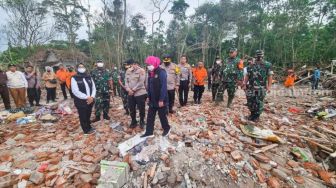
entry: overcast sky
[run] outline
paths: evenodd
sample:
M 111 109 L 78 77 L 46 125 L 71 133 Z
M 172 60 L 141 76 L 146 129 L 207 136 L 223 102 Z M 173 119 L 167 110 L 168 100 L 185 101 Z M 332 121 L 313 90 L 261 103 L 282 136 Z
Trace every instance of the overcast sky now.
M 151 0 L 127 0 L 127 6 L 128 15 L 134 15 L 138 13 L 139 13 L 143 14 L 146 18 L 146 23 L 147 29 L 151 28 L 151 13 L 153 9 L 153 4 L 152 6 Z M 186 1 L 190 6 L 185 14 L 189 15 L 193 14 L 196 8 L 204 3 L 209 2 L 218 2 L 218 0 L 186 0 Z M 93 14 L 97 14 L 102 11 L 101 10 L 102 5 L 101 0 L 90 0 L 91 7 L 91 11 Z M 2 32 L 0 32 L 0 51 L 3 51 L 7 49 L 7 40 Z M 84 26 L 83 25 L 78 32 L 78 38 L 81 39 L 85 39 L 87 38 L 86 29 L 88 29 Z M 162 20 L 168 25 L 169 21 L 173 18 L 172 17 L 168 12 L 171 6 L 169 6 L 162 18 Z M 0 22 L 0 26 L 2 29 L 6 23 L 6 15 L 3 10 L 0 9 L 0 16 L 1 14 Z M 60 36 L 56 39 L 65 39 L 64 36 Z M 88 0 L 84 0 L 85 3 Z

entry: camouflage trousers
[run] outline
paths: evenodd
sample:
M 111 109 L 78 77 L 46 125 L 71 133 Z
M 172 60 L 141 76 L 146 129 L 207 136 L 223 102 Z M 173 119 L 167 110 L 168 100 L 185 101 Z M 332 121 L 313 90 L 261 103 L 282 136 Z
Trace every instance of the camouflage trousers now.
M 129 114 L 129 109 L 128 105 L 129 107 L 128 102 L 128 94 L 126 90 L 122 89 L 121 88 L 121 92 L 120 95 L 121 93 L 120 97 L 122 98 L 123 106 L 127 114 L 128 112 Z
M 101 114 L 103 111 L 103 116 L 106 117 L 108 116 L 110 105 L 110 97 L 105 96 L 103 97 L 97 97 L 95 101 L 95 114 L 96 118 L 99 118 L 100 119 Z
M 227 90 L 228 96 L 228 106 L 230 106 L 234 98 L 236 90 L 236 83 L 234 82 L 224 82 L 220 84 L 217 91 L 216 98 L 215 100 L 218 101 L 223 101 L 223 98 L 225 90 Z
M 252 114 L 259 115 L 263 112 L 264 106 L 264 99 L 266 95 L 266 90 L 263 88 L 259 88 L 261 89 L 248 89 L 246 90 L 247 104 L 249 109 L 251 113 Z

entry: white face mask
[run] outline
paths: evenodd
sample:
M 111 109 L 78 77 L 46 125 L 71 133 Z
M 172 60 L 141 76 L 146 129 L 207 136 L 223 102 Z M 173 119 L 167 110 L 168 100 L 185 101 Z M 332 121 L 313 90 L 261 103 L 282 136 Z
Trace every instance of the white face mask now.
M 154 70 L 154 66 L 152 65 L 151 65 L 147 66 L 147 67 L 149 71 L 153 71 Z
M 83 73 L 87 70 L 84 68 L 78 68 L 78 72 L 81 73 Z
M 217 59 L 216 64 L 221 64 L 221 62 L 222 61 L 218 60 Z
M 97 63 L 97 67 L 103 67 L 104 65 L 104 63 Z

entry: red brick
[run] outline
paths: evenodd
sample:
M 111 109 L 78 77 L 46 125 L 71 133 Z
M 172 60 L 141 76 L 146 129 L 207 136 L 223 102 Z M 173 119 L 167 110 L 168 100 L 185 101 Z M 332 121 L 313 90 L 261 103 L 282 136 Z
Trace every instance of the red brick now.
M 267 185 L 271 188 L 281 188 L 278 178 L 272 176 L 272 177 L 269 178 L 267 182 Z
M 57 176 L 56 172 L 51 172 L 47 173 L 45 178 L 47 179 L 45 180 L 51 180 Z
M 299 167 L 299 163 L 295 161 L 291 160 L 290 159 L 287 163 L 287 165 L 288 165 L 293 168 L 295 168 Z
M 234 160 L 238 161 L 242 160 L 242 154 L 241 156 L 240 151 L 236 150 L 232 152 L 231 151 L 231 155 Z
M 86 162 L 91 162 L 95 159 L 93 157 L 89 155 L 84 155 L 86 156 L 82 157 L 82 160 Z
M 303 177 L 299 176 L 295 176 L 293 177 L 296 183 L 297 182 L 299 184 L 304 184 L 305 181 Z
M 322 170 L 320 170 L 319 172 L 318 170 L 319 177 L 324 181 L 329 184 L 331 184 L 331 179 L 333 175 L 332 173 Z
M 255 171 L 260 183 L 264 183 L 266 181 L 264 173 L 262 172 L 263 171 L 259 169 Z
M 305 162 L 304 161 L 303 166 L 305 169 L 309 169 L 319 171 L 317 170 L 322 170 L 322 167 L 315 163 L 309 162 Z

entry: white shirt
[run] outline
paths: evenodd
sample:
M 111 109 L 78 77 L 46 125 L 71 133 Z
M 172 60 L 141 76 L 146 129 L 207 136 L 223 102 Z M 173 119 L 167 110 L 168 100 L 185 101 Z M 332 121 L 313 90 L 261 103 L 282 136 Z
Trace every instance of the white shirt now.
M 71 78 L 71 89 L 73 94 L 80 99 L 86 100 L 88 97 L 92 97 L 95 98 L 96 94 L 96 88 L 93 80 L 91 78 L 92 82 L 92 95 L 90 95 L 91 92 L 89 87 L 85 79 L 83 79 L 84 85 L 85 85 L 86 93 L 83 93 L 79 90 L 77 82 L 74 78 Z
M 26 88 L 28 87 L 28 83 L 25 77 L 25 76 L 22 72 L 18 71 L 12 72 L 13 71 L 10 71 L 6 72 L 6 73 L 8 80 L 7 84 L 8 88 Z
M 248 74 L 247 71 L 247 67 L 244 67 L 243 71 L 243 75 L 246 76 Z

